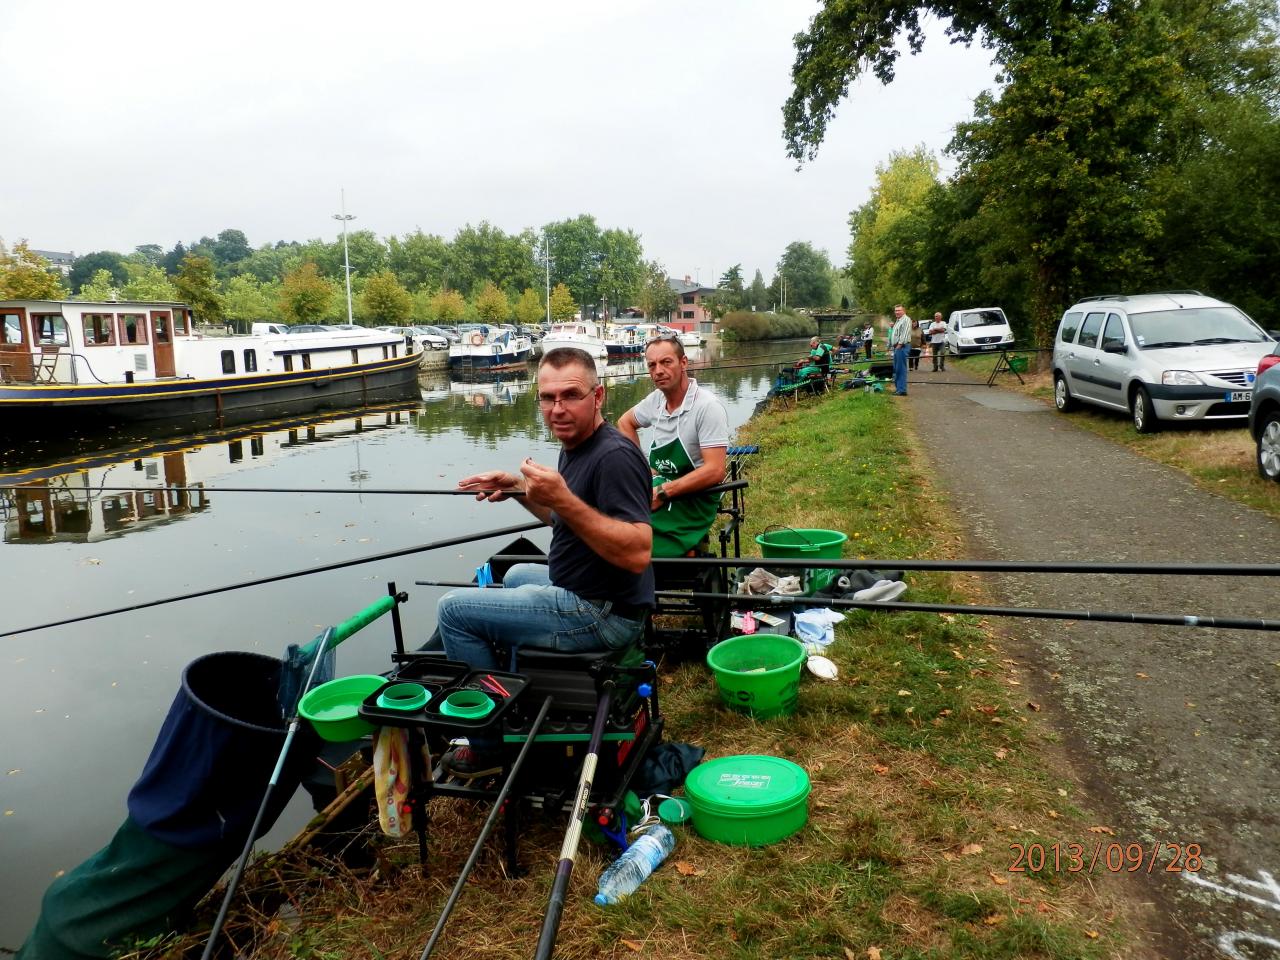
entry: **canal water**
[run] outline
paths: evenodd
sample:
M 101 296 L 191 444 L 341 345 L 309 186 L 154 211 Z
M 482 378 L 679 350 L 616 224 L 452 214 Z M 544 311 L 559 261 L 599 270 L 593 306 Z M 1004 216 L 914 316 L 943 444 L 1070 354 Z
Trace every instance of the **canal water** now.
M 486 469 L 514 469 L 526 455 L 554 467 L 558 449 L 540 419 L 531 372 L 484 383 L 451 382 L 445 374 L 423 375 L 420 401 L 184 438 L 121 434 L 66 443 L 59 438 L 0 452 L 0 633 L 526 522 L 530 516 L 515 503 L 486 504 L 464 497 L 218 493 L 217 487 L 452 488 L 462 476 Z M 211 651 L 246 650 L 280 656 L 288 643 L 304 642 L 383 596 L 391 580 L 411 598 L 401 609 L 407 644 L 418 646 L 433 630 L 439 588 L 416 587 L 415 579 L 469 579 L 477 565 L 506 542 L 506 537 L 0 638 L 0 947 L 17 948 L 32 926 L 46 885 L 106 843 L 126 816 L 126 794 L 143 767 L 188 662 Z M 766 394 L 778 363 L 803 355 L 803 342 L 690 349 L 691 372 L 723 400 L 735 430 Z M 386 616 L 338 649 L 338 674 L 386 672 L 390 667 L 391 618 Z M 600 367 L 608 386 L 605 415 L 613 421 L 651 389 L 641 361 Z M 300 792 L 267 841 L 281 843 L 309 817 L 309 803 Z M 8 485 L 24 481 L 50 484 L 48 494 L 20 493 Z M 175 486 L 205 486 L 209 492 L 175 494 Z M 528 535 L 546 548 L 546 532 Z

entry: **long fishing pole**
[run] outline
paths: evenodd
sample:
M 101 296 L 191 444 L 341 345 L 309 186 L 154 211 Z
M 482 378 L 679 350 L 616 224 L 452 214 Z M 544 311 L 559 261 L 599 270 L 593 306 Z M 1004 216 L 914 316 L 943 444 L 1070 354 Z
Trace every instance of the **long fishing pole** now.
M 485 496 L 501 493 L 509 497 L 522 497 L 526 495 L 524 490 L 479 489 L 419 489 L 381 488 L 368 489 L 348 488 L 297 488 L 164 486 L 160 487 L 95 487 L 94 492 L 122 492 L 197 491 L 210 494 L 245 493 L 395 495 Z M 748 486 L 748 480 L 730 481 L 689 494 L 671 497 L 675 501 L 683 496 L 723 493 Z M 68 489 L 61 485 L 24 485 L 18 489 L 28 490 L 51 489 Z
M 267 808 L 278 783 L 301 720 L 299 709 L 300 701 L 310 689 L 324 655 L 354 634 L 406 600 L 407 594 L 401 593 L 382 598 L 338 625 L 328 627 L 316 647 L 308 676 L 291 711 L 291 718 L 283 744 L 241 854 L 238 860 L 200 960 L 210 960 L 216 940 L 223 926 L 232 900 L 245 870 Z
M 445 926 L 479 857 L 483 846 L 499 814 L 529 751 L 552 705 L 553 697 L 547 696 L 532 724 L 530 731 L 499 792 L 467 860 L 444 907 L 435 927 L 421 955 L 420 960 L 428 960 L 443 932 Z
M 1005 607 L 884 601 L 841 600 L 801 595 L 753 595 L 706 592 L 655 591 L 655 596 L 666 598 L 722 600 L 738 606 L 748 606 L 758 609 L 773 605 L 793 606 L 797 605 L 905 612 L 946 613 L 1022 618 L 1104 622 L 1270 631 L 1280 631 L 1280 620 L 1195 615 Z
M 611 702 L 614 685 L 613 680 L 605 680 L 600 695 L 579 783 L 556 871 L 548 906 L 535 952 L 535 960 L 550 960 L 553 953 L 564 906 L 591 792 L 605 725 Z
M 1258 577 L 1280 576 L 1280 564 L 1216 564 L 1124 562 L 1106 563 L 1034 561 L 928 560 L 894 559 L 807 559 L 760 557 L 679 557 L 654 559 L 654 564 L 663 566 L 712 567 L 760 567 L 795 570 L 813 569 L 874 570 L 1092 574 L 1243 576 Z M 497 554 L 491 560 L 509 562 L 546 563 L 546 556 Z
M 540 520 L 461 537 L 456 537 L 427 544 L 319 566 L 170 597 L 64 619 L 39 625 L 1 632 L 0 638 L 76 623 L 99 618 L 276 582 L 318 573 L 415 554 L 490 538 L 503 537 L 546 527 Z

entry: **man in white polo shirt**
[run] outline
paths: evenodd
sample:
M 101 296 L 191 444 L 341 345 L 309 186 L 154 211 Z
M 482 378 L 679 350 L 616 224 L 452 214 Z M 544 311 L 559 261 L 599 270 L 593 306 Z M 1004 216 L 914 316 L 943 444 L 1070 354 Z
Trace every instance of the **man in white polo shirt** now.
M 654 557 L 679 557 L 695 547 L 704 538 L 715 519 L 719 499 L 715 495 L 673 499 L 723 482 L 729 436 L 726 411 L 720 400 L 687 375 L 688 361 L 682 344 L 673 335 L 651 339 L 644 350 L 648 371 L 656 389 L 621 417 L 617 428 L 639 446 L 639 429 L 652 427 L 648 461 L 654 476 L 652 528 Z

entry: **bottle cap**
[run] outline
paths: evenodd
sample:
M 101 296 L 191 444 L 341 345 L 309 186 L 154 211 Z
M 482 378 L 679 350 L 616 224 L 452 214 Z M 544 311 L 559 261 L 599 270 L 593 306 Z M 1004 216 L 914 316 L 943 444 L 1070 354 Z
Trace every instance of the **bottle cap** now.
M 684 800 L 676 798 L 669 798 L 661 803 L 658 808 L 658 814 L 661 821 L 668 825 L 677 825 L 686 823 L 691 818 L 692 810 L 690 804 Z

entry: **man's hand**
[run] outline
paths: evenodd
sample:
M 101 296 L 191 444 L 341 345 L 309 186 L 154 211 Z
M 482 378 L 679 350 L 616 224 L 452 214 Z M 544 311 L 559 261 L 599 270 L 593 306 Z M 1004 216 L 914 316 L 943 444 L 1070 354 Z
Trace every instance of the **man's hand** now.
M 476 491 L 476 499 L 494 502 L 500 502 L 509 498 L 507 492 L 522 492 L 526 489 L 523 477 L 503 471 L 490 471 L 461 479 L 458 484 L 459 489 Z
M 664 484 L 653 488 L 651 499 L 651 511 L 656 511 L 661 507 L 666 505 L 667 501 L 659 497 L 659 491 L 663 490 L 666 485 Z
M 554 469 L 537 463 L 528 457 L 521 466 L 522 487 L 530 504 L 544 507 L 557 512 L 571 499 L 576 499 L 568 487 L 562 475 Z

